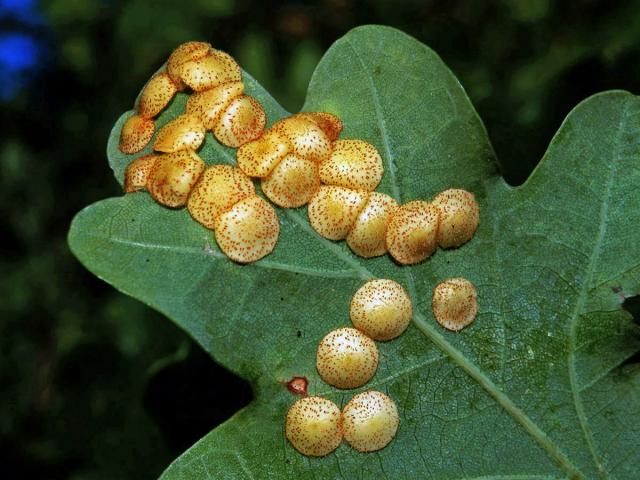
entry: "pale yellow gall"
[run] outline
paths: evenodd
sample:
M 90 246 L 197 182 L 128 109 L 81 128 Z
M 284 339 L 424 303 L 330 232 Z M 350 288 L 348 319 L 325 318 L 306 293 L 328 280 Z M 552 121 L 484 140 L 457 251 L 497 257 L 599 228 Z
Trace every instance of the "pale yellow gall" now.
M 440 193 L 434 197 L 432 202 L 440 211 L 440 224 L 437 237 L 439 246 L 443 248 L 457 247 L 469 241 L 473 236 L 479 224 L 479 207 L 473 194 L 465 190 L 459 189 L 450 189 Z
M 216 87 L 225 83 L 242 81 L 242 73 L 240 68 L 233 58 L 224 52 L 215 50 L 211 50 L 207 56 L 186 62 L 180 67 L 180 77 L 183 82 L 196 92 L 199 92 Z
M 165 125 L 159 130 L 154 143 L 154 150 L 167 153 L 172 153 L 184 149 L 197 150 L 204 140 L 205 134 L 205 129 L 198 117 L 192 114 L 181 114 Z
M 285 137 L 273 129 L 269 129 L 259 138 L 253 141 L 247 143 L 238 148 L 236 153 L 238 167 L 246 174 L 251 177 L 263 178 L 269 175 L 275 167 L 290 151 L 289 144 Z
M 342 187 L 328 186 L 321 186 L 316 194 L 309 203 L 308 210 L 308 215 L 310 223 L 317 233 L 326 238 L 333 240 L 341 240 L 347 237 L 359 214 L 365 206 L 371 192 L 347 189 Z
M 386 245 L 386 237 L 387 225 L 393 215 L 398 208 L 398 203 L 392 198 L 384 193 L 376 192 L 371 192 L 367 202 L 364 208 L 359 214 L 346 239 L 348 245 L 354 253 L 365 258 L 369 258 L 382 255 L 387 252 Z
M 286 437 L 295 449 L 306 456 L 324 456 L 332 452 L 339 446 L 342 440 L 341 413 L 337 405 L 329 400 L 319 397 L 312 396 L 299 399 L 292 405 L 287 414 L 285 428 Z
M 230 82 L 211 89 L 195 93 L 189 96 L 186 107 L 186 112 L 197 116 L 203 124 L 206 130 L 212 130 L 222 115 L 233 99 L 242 95 L 244 91 L 244 84 L 241 82 Z
M 152 197 L 160 204 L 170 207 L 175 208 L 184 206 L 191 191 L 205 168 L 205 163 L 196 153 L 190 150 L 182 150 L 177 152 L 158 156 L 147 180 L 147 188 Z
M 125 193 L 133 192 L 146 189 L 148 178 L 159 155 L 150 154 L 138 158 L 132 161 L 128 166 L 125 172 L 124 187 Z
M 217 139 L 223 144 L 230 147 L 236 148 L 261 136 L 264 130 L 266 122 L 266 115 L 261 104 L 252 97 L 246 95 L 242 95 L 232 100 L 213 128 L 213 132 Z
M 298 156 L 315 162 L 320 163 L 328 159 L 332 150 L 332 142 L 324 131 L 315 122 L 300 115 L 294 115 L 274 123 L 272 128 L 287 138 L 292 147 L 294 153 Z
M 170 78 L 167 73 L 163 72 L 157 74 L 151 78 L 142 90 L 138 103 L 137 110 L 141 117 L 148 118 L 152 118 L 158 115 L 170 102 L 177 92 L 177 88 Z
M 255 194 L 255 188 L 253 182 L 237 168 L 227 165 L 214 165 L 206 168 L 190 195 L 187 204 L 188 211 L 194 219 L 209 229 L 214 229 L 216 219 L 222 214 L 230 209 L 238 202 Z
M 216 221 L 215 230 L 215 238 L 222 251 L 232 260 L 242 263 L 247 263 L 257 261 L 271 252 L 277 243 L 279 232 L 279 222 L 275 209 L 267 202 L 258 196 L 253 195 L 237 203 L 228 211 L 219 216 Z
M 145 148 L 151 139 L 154 133 L 155 127 L 153 120 L 144 118 L 139 115 L 132 115 L 123 124 L 119 141 L 119 147 L 122 152 L 126 154 L 131 154 L 136 153 Z
M 439 209 L 426 201 L 413 201 L 401 206 L 391 218 L 387 227 L 386 238 L 387 249 L 396 261 L 402 264 L 414 264 L 422 261 L 434 253 L 437 245 L 437 234 L 439 222 Z
M 356 292 L 352 299 L 350 307 L 350 315 L 353 326 L 375 340 L 390 340 L 402 334 L 408 326 L 412 317 L 412 302 L 404 288 L 395 281 L 388 279 L 375 279 L 367 282 Z
M 342 419 L 344 438 L 352 447 L 361 452 L 370 452 L 379 450 L 388 445 L 395 436 L 399 425 L 399 415 L 394 401 L 386 395 L 378 391 L 367 391 L 354 396 L 345 406 L 342 412 Z
M 340 186 L 352 189 L 361 189 L 371 191 L 375 190 L 382 178 L 384 171 L 382 159 L 375 147 L 369 143 L 361 140 L 353 140 L 338 140 L 334 142 L 332 152 L 328 160 L 321 164 L 319 172 L 322 184 Z
M 305 112 L 298 114 L 303 118 L 311 120 L 318 125 L 332 142 L 337 140 L 343 128 L 343 123 L 337 116 L 326 112 Z
M 465 278 L 452 278 L 442 282 L 435 287 L 432 298 L 432 307 L 435 318 L 443 327 L 453 331 L 459 331 L 473 322 L 478 312 L 477 293 L 475 286 Z
M 319 374 L 325 382 L 335 387 L 343 389 L 357 388 L 368 382 L 375 374 L 378 363 L 378 352 L 375 342 L 370 338 L 355 328 L 340 328 L 330 332 L 320 342 L 317 350 L 316 367 Z
M 186 86 L 181 79 L 181 67 L 187 62 L 196 60 L 207 56 L 212 49 L 210 43 L 192 41 L 181 44 L 170 55 L 166 65 L 166 71 L 172 81 L 179 90 L 183 90 Z
M 297 157 L 296 155 L 291 154 L 286 156 L 281 160 L 267 177 L 262 179 L 261 185 L 263 193 L 274 203 L 285 208 L 295 208 L 306 204 L 313 196 L 319 187 L 320 183 L 317 164 L 314 162 Z

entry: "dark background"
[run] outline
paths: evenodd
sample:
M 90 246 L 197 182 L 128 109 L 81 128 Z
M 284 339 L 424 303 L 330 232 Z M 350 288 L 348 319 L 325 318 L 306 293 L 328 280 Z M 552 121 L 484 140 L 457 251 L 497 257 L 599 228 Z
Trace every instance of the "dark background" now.
M 614 87 L 640 92 L 640 1 L 592 1 L 554 2 L 547 0 L 457 1 L 328 0 L 312 2 L 276 2 L 240 0 L 149 1 L 87 0 L 0 0 L 0 239 L 0 467 L 3 478 L 136 479 L 156 478 L 173 458 L 251 399 L 250 387 L 215 364 L 188 337 L 160 315 L 118 293 L 83 269 L 67 250 L 66 235 L 71 218 L 79 210 L 94 201 L 121 193 L 105 160 L 106 139 L 118 115 L 129 108 L 142 85 L 181 41 L 203 39 L 235 56 L 291 112 L 302 105 L 308 79 L 324 50 L 352 27 L 370 22 L 391 25 L 410 33 L 436 50 L 459 78 L 485 121 L 509 183 L 520 184 L 538 161 L 566 113 L 589 94 Z

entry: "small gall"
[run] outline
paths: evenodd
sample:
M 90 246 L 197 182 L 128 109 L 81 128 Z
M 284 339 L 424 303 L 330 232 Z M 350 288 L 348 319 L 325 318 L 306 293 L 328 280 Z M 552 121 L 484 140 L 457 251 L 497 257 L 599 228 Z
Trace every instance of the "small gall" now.
M 148 178 L 155 164 L 156 160 L 160 156 L 152 154 L 148 154 L 137 158 L 130 163 L 125 171 L 124 190 L 125 193 L 138 191 L 146 189 Z
M 399 423 L 399 415 L 394 401 L 386 395 L 378 391 L 368 391 L 356 395 L 345 405 L 342 415 L 344 438 L 352 447 L 361 452 L 370 452 L 380 450 L 389 444 L 396 434 Z
M 140 96 L 137 109 L 140 115 L 144 118 L 152 118 L 159 114 L 170 102 L 177 92 L 177 88 L 170 78 L 167 73 L 163 72 L 152 77 L 147 83 L 143 89 Z
M 268 176 L 279 162 L 289 153 L 290 147 L 287 139 L 273 129 L 269 129 L 259 138 L 251 142 L 246 143 L 237 149 L 237 166 L 247 175 L 251 177 L 263 178 Z
M 215 223 L 215 238 L 222 251 L 231 259 L 240 263 L 248 263 L 256 261 L 271 253 L 277 242 L 279 235 L 279 221 L 274 208 L 267 202 L 255 194 L 238 202 L 229 210 L 218 217 Z
M 285 433 L 287 438 L 294 448 L 304 455 L 319 457 L 327 455 L 336 449 L 342 441 L 341 414 L 340 410 L 334 402 L 320 397 L 311 396 L 299 399 L 291 407 L 286 415 Z
M 343 128 L 343 123 L 337 116 L 326 112 L 305 112 L 298 114 L 299 116 L 312 121 L 322 129 L 331 142 L 337 140 Z
M 412 302 L 404 288 L 395 281 L 387 279 L 377 279 L 366 282 L 353 296 L 350 307 L 350 316 L 353 324 L 356 328 L 375 340 L 385 341 L 395 338 L 404 332 L 410 323 L 412 316 Z
M 382 159 L 376 148 L 371 144 L 361 140 L 353 140 L 338 140 L 333 143 L 333 149 L 329 158 L 320 165 L 319 173 L 322 184 L 340 186 L 352 189 L 361 189 L 369 191 L 375 190 L 382 178 L 384 171 Z
M 180 66 L 180 74 L 181 80 L 193 90 L 197 92 L 205 91 L 229 82 L 242 82 L 242 76 L 241 69 L 235 60 L 224 52 L 214 50 L 210 50 L 206 56 L 186 62 Z
M 281 207 L 286 208 L 296 208 L 304 205 L 309 202 L 320 186 L 320 181 L 318 175 L 318 167 L 316 163 L 299 157 L 293 154 L 284 157 L 276 166 L 267 177 L 262 179 L 261 186 L 264 193 L 272 202 Z
M 439 222 L 439 209 L 426 201 L 411 201 L 401 206 L 392 217 L 387 227 L 386 238 L 387 249 L 396 261 L 405 265 L 419 263 L 434 253 L 437 243 L 437 234 Z
M 317 371 L 325 382 L 335 387 L 343 389 L 356 388 L 365 384 L 374 376 L 378 363 L 378 352 L 375 342 L 370 338 L 355 328 L 341 328 L 332 331 L 323 338 L 318 346 L 316 363 Z
M 255 140 L 261 136 L 264 130 L 266 123 L 266 114 L 261 104 L 255 98 L 245 95 L 240 95 L 232 100 L 217 121 L 213 129 L 213 133 L 219 142 L 228 147 L 236 148 L 248 142 Z
M 436 319 L 443 327 L 456 332 L 462 329 L 473 322 L 478 312 L 477 293 L 475 286 L 465 278 L 452 278 L 442 282 L 435 287 L 432 298 L 432 305 L 433 313 Z
M 348 245 L 355 254 L 365 258 L 369 258 L 382 255 L 387 252 L 386 241 L 387 224 L 392 216 L 398 208 L 398 203 L 392 198 L 384 193 L 376 192 L 371 192 L 365 207 L 359 214 L 346 239 Z
M 322 185 L 309 203 L 308 210 L 308 216 L 311 225 L 318 234 L 325 238 L 332 240 L 341 240 L 347 237 L 359 214 L 365 206 L 371 192 L 359 190 L 353 190 L 341 187 Z
M 147 146 L 153 135 L 155 130 L 155 125 L 153 120 L 145 118 L 139 115 L 132 115 L 123 124 L 119 141 L 119 147 L 121 151 L 126 154 L 133 154 L 139 152 Z
M 159 203 L 168 207 L 177 208 L 185 205 L 191 191 L 205 168 L 205 163 L 196 153 L 190 150 L 182 150 L 171 154 L 159 155 L 148 177 L 147 188 L 151 196 Z
M 302 158 L 320 163 L 328 159 L 332 150 L 332 142 L 324 131 L 315 122 L 300 115 L 293 115 L 277 122 L 273 125 L 273 129 L 288 139 L 295 154 Z
M 206 130 L 212 130 L 233 99 L 243 94 L 245 85 L 241 82 L 232 82 L 201 92 L 194 93 L 187 99 L 186 113 L 193 114 L 197 116 L 203 124 Z
M 171 54 L 168 59 L 166 66 L 166 71 L 170 78 L 179 90 L 183 90 L 186 86 L 181 78 L 181 68 L 185 63 L 199 59 L 209 55 L 212 49 L 210 43 L 191 41 L 179 45 Z
M 192 114 L 181 114 L 165 125 L 159 130 L 154 143 L 154 150 L 167 153 L 173 153 L 184 149 L 197 150 L 205 139 L 205 130 L 203 124 L 197 116 Z
M 238 202 L 255 194 L 255 188 L 253 182 L 237 168 L 229 165 L 212 165 L 207 167 L 188 198 L 187 209 L 193 218 L 207 228 L 214 229 L 216 220 L 219 216 L 230 209 Z
M 473 194 L 465 190 L 459 189 L 450 189 L 440 193 L 434 197 L 432 204 L 436 206 L 440 211 L 440 221 L 437 238 L 439 246 L 443 248 L 447 248 L 458 247 L 470 240 L 473 236 L 479 224 L 479 207 Z

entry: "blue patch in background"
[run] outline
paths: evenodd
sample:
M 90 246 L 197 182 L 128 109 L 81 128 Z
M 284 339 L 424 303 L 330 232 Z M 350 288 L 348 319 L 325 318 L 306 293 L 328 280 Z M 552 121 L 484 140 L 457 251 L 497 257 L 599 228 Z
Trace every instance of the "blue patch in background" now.
M 29 75 L 35 68 L 38 62 L 39 54 L 39 48 L 38 44 L 33 37 L 22 33 L 9 33 L 0 35 L 0 98 L 5 101 L 9 100 L 13 97 L 17 90 L 23 86 L 28 79 Z
M 36 9 L 38 3 L 34 0 L 0 0 L 0 20 L 15 25 L 14 31 L 6 31 L 0 34 L 0 101 L 10 101 L 20 89 L 26 85 L 35 70 L 40 66 L 44 49 L 42 31 L 38 31 L 44 22 L 41 14 Z
M 40 25 L 43 21 L 41 14 L 36 9 L 38 3 L 34 0 L 0 0 L 0 18 L 6 19 L 7 18 L 13 19 L 27 25 Z

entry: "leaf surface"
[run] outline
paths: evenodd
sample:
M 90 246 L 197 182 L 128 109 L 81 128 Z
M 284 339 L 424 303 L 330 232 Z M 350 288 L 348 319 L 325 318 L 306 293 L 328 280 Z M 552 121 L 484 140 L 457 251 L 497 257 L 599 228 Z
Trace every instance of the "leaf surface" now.
M 385 175 L 379 189 L 402 201 L 428 199 L 445 188 L 458 187 L 473 191 L 481 204 L 481 224 L 474 239 L 460 249 L 441 251 L 418 266 L 400 267 L 387 256 L 367 261 L 352 254 L 345 244 L 323 240 L 309 227 L 305 209 L 280 210 L 281 236 L 274 253 L 253 265 L 241 266 L 228 261 L 216 246 L 211 233 L 192 220 L 185 210 L 170 210 L 155 204 L 145 192 L 100 201 L 77 214 L 68 237 L 72 250 L 88 269 L 118 289 L 161 311 L 183 328 L 220 363 L 252 382 L 256 400 L 182 454 L 165 472 L 162 480 L 232 478 L 393 478 L 475 479 L 636 478 L 640 467 L 640 374 L 637 366 L 622 364 L 640 349 L 640 333 L 621 303 L 640 291 L 640 99 L 622 91 L 601 93 L 584 101 L 571 112 L 552 141 L 541 163 L 525 184 L 513 189 L 500 178 L 486 131 L 459 82 L 434 52 L 405 34 L 386 27 L 370 26 L 354 29 L 329 49 L 313 74 L 304 109 L 336 113 L 346 125 L 342 138 L 360 138 L 375 144 L 385 160 Z M 283 384 L 294 375 L 308 376 L 310 394 L 323 395 L 343 406 L 356 391 L 338 391 L 321 382 L 315 370 L 316 343 L 332 328 L 349 325 L 348 307 L 352 295 L 367 278 L 395 278 L 410 291 L 416 312 L 413 324 L 398 340 L 379 344 L 381 360 L 376 377 L 362 389 L 380 389 L 395 399 L 402 416 L 397 438 L 380 453 L 361 454 L 344 445 L 324 459 L 307 458 L 297 453 L 283 437 L 284 416 L 295 399 Z M 463 275 L 478 287 L 480 313 L 475 323 L 458 334 L 442 330 L 431 315 L 431 292 L 439 280 Z M 115 124 L 108 147 L 109 162 L 119 182 L 131 158 L 117 151 L 119 133 L 128 111 Z M 264 104 L 270 124 L 288 114 L 247 74 L 247 90 Z M 209 133 L 200 153 L 207 163 L 235 163 L 234 151 L 220 146 Z M 183 111 L 186 96 L 181 93 L 158 120 L 158 127 Z

